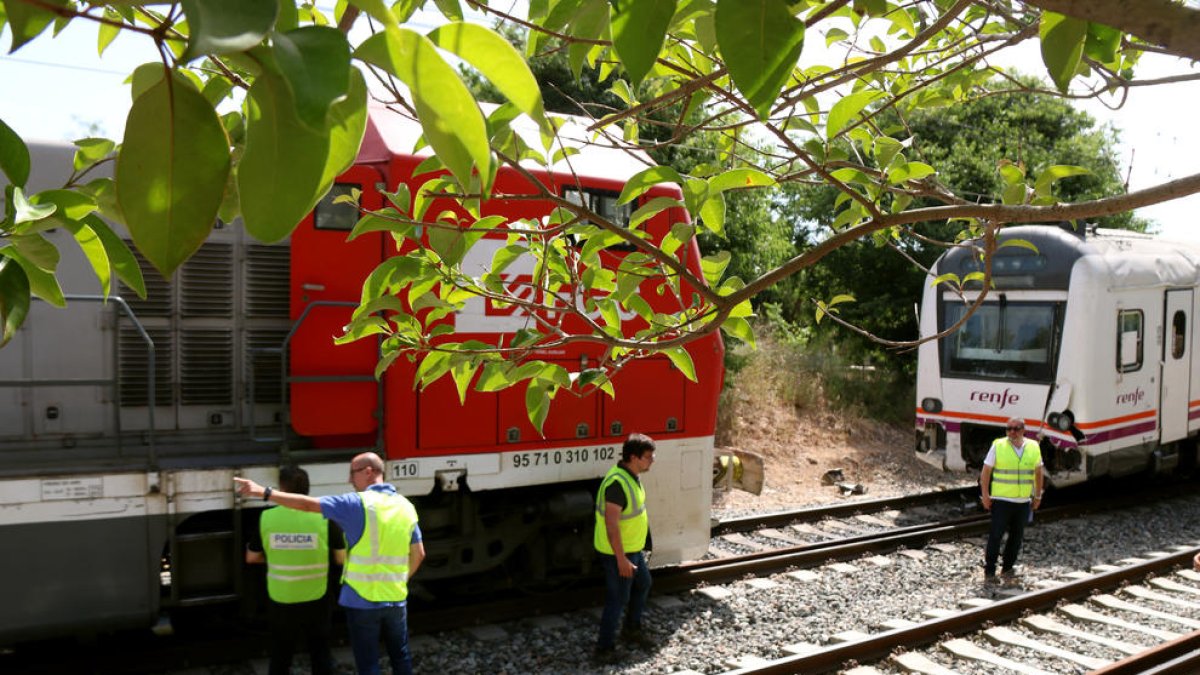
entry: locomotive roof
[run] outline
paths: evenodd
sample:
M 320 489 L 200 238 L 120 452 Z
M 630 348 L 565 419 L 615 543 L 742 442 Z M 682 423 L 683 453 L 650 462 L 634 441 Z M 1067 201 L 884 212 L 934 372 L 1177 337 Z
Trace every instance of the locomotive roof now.
M 1006 246 L 998 249 L 993 262 L 993 280 L 998 290 L 1027 288 L 1067 290 L 1073 268 L 1082 261 L 1111 282 L 1116 287 L 1159 285 L 1194 285 L 1200 278 L 1200 246 L 1194 243 L 1169 240 L 1131 231 L 1093 228 L 1078 234 L 1058 226 L 1046 225 L 1030 225 L 1005 228 L 998 235 L 998 241 L 1023 240 L 1038 248 L 1036 252 L 1022 246 Z M 946 253 L 937 264 L 937 274 L 952 272 L 962 275 L 981 268 L 971 249 L 957 248 Z
M 580 151 L 551 165 L 552 172 L 601 177 L 623 182 L 655 163 L 644 152 L 616 147 L 602 136 L 586 130 L 593 121 L 582 117 L 554 114 L 553 119 L 559 121 L 559 137 L 563 144 Z M 422 133 L 420 125 L 405 113 L 371 101 L 368 106 L 368 123 L 357 161 L 361 163 L 385 162 L 396 156 L 429 156 L 433 151 L 427 146 L 414 151 Z M 512 120 L 512 127 L 528 145 L 540 151 L 543 147 L 537 125 L 525 115 Z M 543 165 L 527 160 L 521 163 L 531 170 L 541 170 Z M 497 107 L 493 104 L 480 104 L 486 116 Z

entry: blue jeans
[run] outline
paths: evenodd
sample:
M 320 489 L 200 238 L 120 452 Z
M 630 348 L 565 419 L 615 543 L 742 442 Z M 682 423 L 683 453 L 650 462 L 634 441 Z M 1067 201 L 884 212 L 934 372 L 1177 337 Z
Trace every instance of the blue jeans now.
M 651 586 L 651 575 L 643 552 L 624 554 L 635 567 L 632 578 L 624 578 L 619 575 L 615 556 L 601 555 L 606 580 L 605 604 L 601 620 L 597 645 L 597 650 L 607 650 L 615 647 L 617 629 L 623 609 L 628 604 L 624 625 L 627 629 L 640 630 L 643 613 Z
M 385 643 L 394 675 L 411 675 L 413 671 L 410 652 L 408 647 L 407 610 L 406 606 L 367 609 L 345 608 L 349 635 L 358 675 L 377 675 L 381 674 L 379 645 L 381 634 Z
M 994 574 L 1000 553 L 1001 540 L 1007 532 L 1002 561 L 1002 570 L 1011 571 L 1015 564 L 1022 545 L 1024 529 L 1029 519 L 1031 511 L 1031 503 L 1017 503 L 993 499 L 991 506 L 991 525 L 985 555 L 985 574 Z

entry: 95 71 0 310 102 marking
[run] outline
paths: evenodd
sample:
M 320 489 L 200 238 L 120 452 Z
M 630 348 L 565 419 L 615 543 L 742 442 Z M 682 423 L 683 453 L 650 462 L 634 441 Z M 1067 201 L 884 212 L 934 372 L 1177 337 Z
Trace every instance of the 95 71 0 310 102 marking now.
M 615 446 L 596 446 L 553 450 L 543 450 L 520 452 L 513 453 L 509 459 L 512 468 L 519 469 L 576 464 L 604 464 L 613 462 L 620 456 Z

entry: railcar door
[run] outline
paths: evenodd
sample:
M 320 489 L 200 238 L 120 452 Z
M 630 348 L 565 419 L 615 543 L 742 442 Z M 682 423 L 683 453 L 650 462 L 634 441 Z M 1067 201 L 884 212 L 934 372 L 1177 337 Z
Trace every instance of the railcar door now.
M 1166 291 L 1164 323 L 1165 338 L 1163 343 L 1160 407 L 1160 442 L 1165 443 L 1186 437 L 1187 433 L 1192 350 L 1190 332 L 1193 295 L 1193 289 L 1175 289 Z
M 356 165 L 343 174 L 315 210 L 294 231 L 291 241 L 291 317 L 294 323 L 290 347 L 290 414 L 293 428 L 302 435 L 322 437 L 370 434 L 377 430 L 378 387 L 372 374 L 379 355 L 376 340 L 364 339 L 341 347 L 333 344 L 334 337 L 342 332 L 361 296 L 361 283 L 382 260 L 382 233 L 369 233 L 347 243 L 346 238 L 358 219 L 359 211 L 350 204 L 334 202 L 337 196 L 361 190 L 360 205 L 365 209 L 378 209 L 382 200 L 376 186 L 382 179 L 380 172 L 369 166 Z

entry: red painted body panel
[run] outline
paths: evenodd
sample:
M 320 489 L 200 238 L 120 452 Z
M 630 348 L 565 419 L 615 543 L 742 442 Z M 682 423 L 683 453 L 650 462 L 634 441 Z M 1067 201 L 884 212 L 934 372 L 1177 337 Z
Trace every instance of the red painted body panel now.
M 413 387 L 416 365 L 401 357 L 382 377 L 383 446 L 389 459 L 482 453 L 580 443 L 618 443 L 635 430 L 660 438 L 710 436 L 715 430 L 716 403 L 723 379 L 723 347 L 716 333 L 688 346 L 701 381 L 692 384 L 663 356 L 629 363 L 615 378 L 616 400 L 602 394 L 578 397 L 564 391 L 555 398 L 541 437 L 527 419 L 523 385 L 494 394 L 469 390 L 463 404 L 451 379 L 446 377 L 420 392 Z M 372 233 L 346 245 L 344 232 L 316 232 L 311 216 L 293 234 L 293 319 L 315 300 L 357 302 L 361 295 L 361 282 L 385 255 L 398 255 L 390 236 Z M 378 402 L 374 383 L 321 383 L 293 383 L 291 409 L 296 432 L 317 436 L 374 433 Z M 347 307 L 313 308 L 293 340 L 291 373 L 298 376 L 372 373 L 376 359 L 376 344 L 366 339 L 347 346 L 333 346 L 332 339 L 353 311 Z M 426 157 L 396 151 L 404 143 L 384 136 L 400 128 L 394 122 L 376 124 L 373 116 L 357 164 L 337 181 L 358 183 L 364 190 L 364 205 L 377 207 L 381 198 L 371 185 L 379 179 L 392 191 L 403 181 L 413 193 L 431 174 L 411 175 Z M 513 309 L 479 305 L 474 316 L 457 316 L 457 338 L 474 337 L 494 343 L 523 322 Z M 499 214 L 511 220 L 546 217 L 553 207 L 549 201 L 533 199 L 492 199 L 485 203 L 484 215 Z M 560 174 L 532 171 L 537 180 L 557 191 L 570 184 L 619 194 L 625 182 L 621 177 Z M 603 351 L 591 345 L 547 350 L 537 357 L 558 362 L 574 373 L 585 360 L 594 364 Z M 536 195 L 538 189 L 515 169 L 500 169 L 493 194 Z M 642 225 L 658 241 L 665 235 L 671 222 L 688 219 L 681 209 L 670 209 Z M 657 291 L 662 281 L 651 279 L 643 283 L 640 293 L 654 309 L 670 311 L 674 299 Z M 452 200 L 437 200 L 429 210 L 425 220 L 466 215 Z M 699 278 L 699 252 L 694 242 L 679 252 Z M 658 196 L 681 198 L 678 188 L 663 185 L 651 189 L 641 201 Z M 604 252 L 614 267 L 625 252 Z M 640 320 L 625 322 L 630 334 L 645 325 Z M 567 332 L 584 330 L 569 320 L 563 324 Z M 323 286 L 322 292 L 305 291 L 304 283 Z M 383 168 L 379 178 L 368 164 Z M 520 281 L 519 269 L 511 277 Z

